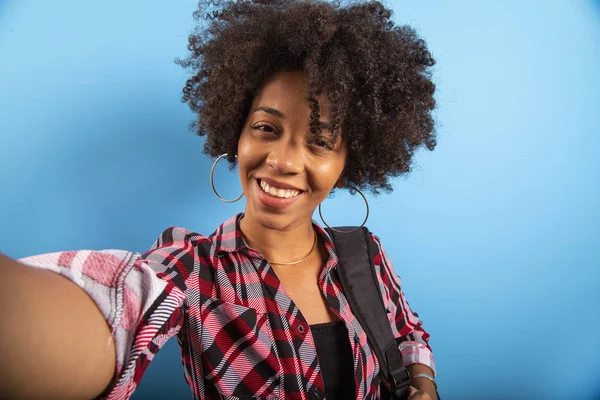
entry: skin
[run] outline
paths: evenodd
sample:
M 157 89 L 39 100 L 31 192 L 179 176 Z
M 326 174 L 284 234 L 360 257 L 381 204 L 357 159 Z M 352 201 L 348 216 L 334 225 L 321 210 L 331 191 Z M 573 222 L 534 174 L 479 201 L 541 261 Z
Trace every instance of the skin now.
M 339 140 L 330 149 L 313 143 L 308 124 L 310 113 L 307 100 L 307 83 L 303 72 L 280 72 L 268 81 L 255 97 L 238 142 L 238 163 L 240 179 L 247 201 L 244 218 L 240 224 L 244 234 L 267 259 L 288 261 L 302 258 L 312 246 L 314 235 L 311 222 L 313 211 L 330 193 L 334 187 L 343 185 L 343 174 L 347 153 L 345 141 Z M 256 184 L 256 178 L 270 178 L 303 190 L 294 204 L 284 209 L 269 208 L 260 202 L 258 193 L 261 189 Z M 330 119 L 330 108 L 327 99 L 321 95 L 319 99 L 321 107 L 321 123 L 327 123 Z M 323 135 L 331 137 L 330 133 L 324 130 Z
M 0 270 L 2 274 L 0 281 L 0 315 L 3 321 L 0 325 L 0 399 L 88 399 L 97 397 L 110 383 L 115 371 L 115 349 L 110 330 L 102 314 L 90 297 L 78 286 L 62 276 L 51 271 L 28 267 L 0 254 Z
M 308 127 L 310 109 L 306 100 L 307 88 L 305 75 L 300 72 L 285 72 L 274 75 L 256 96 L 239 140 L 238 155 L 240 178 L 247 200 L 247 205 L 241 227 L 247 243 L 272 261 L 291 261 L 304 257 L 312 247 L 314 236 L 311 220 L 314 210 L 329 194 L 334 187 L 342 187 L 347 151 L 343 138 L 328 149 L 312 142 Z M 28 267 L 0 254 L 0 269 L 4 278 L 0 281 L 0 317 L 12 323 L 0 324 L 0 397 L 4 399 L 71 399 L 94 398 L 106 389 L 114 376 L 115 350 L 110 331 L 100 311 L 86 293 L 71 281 L 53 272 Z M 337 318 L 329 309 L 317 284 L 318 276 L 328 256 L 322 242 L 303 262 L 293 266 L 272 265 L 285 290 L 310 324 L 332 321 Z M 302 190 L 302 194 L 290 207 L 276 209 L 265 206 L 260 200 L 256 177 L 271 179 L 292 185 Z M 409 400 L 437 400 L 433 384 L 426 379 L 417 379 L 412 382 Z M 329 123 L 330 109 L 326 96 L 319 97 L 322 123 Z M 427 366 L 413 365 L 410 372 L 433 374 Z M 38 349 L 44 349 L 41 358 Z
M 241 183 L 247 200 L 245 214 L 240 226 L 248 244 L 260 252 L 267 260 L 285 262 L 302 259 L 313 246 L 315 235 L 311 222 L 314 209 L 326 198 L 335 186 L 342 186 L 343 174 L 347 152 L 345 144 L 341 139 L 328 148 L 315 144 L 308 125 L 310 111 L 307 100 L 307 81 L 302 72 L 282 72 L 273 76 L 255 96 L 238 142 L 238 164 Z M 319 274 L 328 254 L 322 242 L 302 263 L 292 266 L 272 265 L 286 293 L 296 304 L 309 324 L 328 322 L 338 319 L 330 310 L 317 284 Z M 302 190 L 294 203 L 283 209 L 269 207 L 260 200 L 262 190 L 257 183 L 257 178 L 273 180 Z M 318 98 L 321 104 L 321 122 L 329 123 L 330 114 L 329 103 L 324 96 Z M 324 131 L 323 135 L 331 137 L 330 132 Z
M 307 100 L 308 88 L 305 74 L 298 71 L 286 71 L 274 75 L 264 86 L 254 99 L 238 143 L 238 165 L 241 183 L 247 200 L 244 218 L 241 222 L 241 229 L 249 245 L 260 252 L 267 260 L 285 262 L 301 259 L 311 248 L 314 238 L 312 216 L 315 209 L 330 193 L 335 187 L 343 187 L 343 175 L 347 154 L 346 142 L 340 138 L 330 149 L 313 143 L 309 128 L 310 109 Z M 317 249 L 304 262 L 291 266 L 272 265 L 286 292 L 298 307 L 309 325 L 338 319 L 330 310 L 317 284 L 319 274 L 327 256 L 322 242 Z M 290 207 L 279 209 L 266 206 L 260 200 L 256 178 L 270 178 L 293 186 L 304 191 Z M 413 380 L 409 395 L 409 400 L 437 400 L 434 384 L 425 378 Z M 319 100 L 321 111 L 321 123 L 328 123 L 331 117 L 330 106 L 327 96 L 320 96 Z M 414 365 L 410 367 L 412 374 L 423 373 L 433 375 L 431 369 L 423 365 Z M 324 131 L 324 135 L 331 137 L 330 132 Z

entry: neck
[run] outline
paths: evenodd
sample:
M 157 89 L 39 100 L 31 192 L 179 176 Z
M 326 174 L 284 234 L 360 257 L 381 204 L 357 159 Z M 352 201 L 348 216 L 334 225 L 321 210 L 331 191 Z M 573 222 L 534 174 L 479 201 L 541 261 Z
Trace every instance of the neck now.
M 283 228 L 279 228 L 262 224 L 250 215 L 246 213 L 240 222 L 240 227 L 247 243 L 250 247 L 258 251 L 268 260 L 274 263 L 280 262 L 282 263 L 295 261 L 301 259 L 307 255 L 313 246 L 315 238 L 315 234 L 311 219 L 302 222 L 294 225 Z

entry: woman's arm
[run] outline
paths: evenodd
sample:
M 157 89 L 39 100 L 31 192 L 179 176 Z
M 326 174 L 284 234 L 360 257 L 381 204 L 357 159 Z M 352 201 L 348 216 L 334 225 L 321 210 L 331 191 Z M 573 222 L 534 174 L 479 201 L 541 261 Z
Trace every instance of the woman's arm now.
M 411 385 L 420 392 L 428 394 L 432 400 L 438 400 L 437 392 L 437 388 L 435 384 L 430 380 L 426 378 L 423 377 L 419 378 L 412 378 Z M 419 374 L 426 374 L 432 376 L 434 374 L 431 368 L 421 364 L 413 364 L 409 367 L 409 371 L 412 377 L 416 376 Z
M 201 263 L 195 242 L 205 238 L 182 228 L 168 228 L 144 255 L 121 250 L 85 250 L 61 252 L 38 255 L 15 261 L 0 255 L 0 398 L 59 399 L 104 397 L 126 399 L 134 392 L 153 357 L 166 342 L 178 333 L 184 323 L 185 280 L 193 267 Z
M 429 334 L 423 329 L 422 324 L 416 313 L 411 310 L 402 289 L 401 281 L 394 269 L 379 239 L 373 234 L 373 241 L 375 245 L 374 254 L 374 262 L 378 275 L 380 288 L 385 306 L 389 313 L 392 329 L 402 354 L 404 364 L 409 370 L 412 377 L 422 373 L 435 377 L 435 366 L 431 349 L 429 345 Z M 434 400 L 438 399 L 434 383 L 426 378 L 416 378 L 411 381 L 411 385 L 420 391 L 426 393 Z
M 72 399 L 94 398 L 101 394 L 112 380 L 115 370 L 115 349 L 110 330 L 101 312 L 89 296 L 78 286 L 64 277 L 52 271 L 29 267 L 0 254 L 0 374 L 0 397 L 4 399 L 47 399 L 51 398 Z

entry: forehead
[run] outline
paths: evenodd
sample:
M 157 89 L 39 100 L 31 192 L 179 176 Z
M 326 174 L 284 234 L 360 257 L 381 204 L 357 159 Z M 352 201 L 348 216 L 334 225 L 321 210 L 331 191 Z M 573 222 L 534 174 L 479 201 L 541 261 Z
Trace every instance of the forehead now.
M 255 96 L 253 103 L 254 107 L 264 105 L 279 109 L 293 109 L 296 111 L 301 111 L 297 108 L 303 108 L 307 111 L 310 112 L 308 97 L 308 80 L 306 74 L 301 71 L 285 71 L 276 73 L 268 79 Z M 322 94 L 315 97 L 319 103 L 321 116 L 325 117 L 329 116 L 330 110 L 330 103 L 326 95 Z

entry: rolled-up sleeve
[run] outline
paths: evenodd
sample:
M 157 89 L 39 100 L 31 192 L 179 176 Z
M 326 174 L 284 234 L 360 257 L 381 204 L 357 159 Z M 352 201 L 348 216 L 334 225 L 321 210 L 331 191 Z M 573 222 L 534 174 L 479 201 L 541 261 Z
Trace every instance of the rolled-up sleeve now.
M 374 253 L 374 263 L 382 296 L 394 334 L 402 354 L 404 365 L 421 364 L 428 366 L 435 372 L 435 366 L 433 354 L 429 343 L 429 335 L 423 328 L 417 313 L 412 311 L 402 290 L 402 281 L 395 271 L 378 237 L 372 234 Z
M 100 251 L 80 250 L 45 254 L 24 258 L 19 261 L 30 266 L 53 271 L 62 275 L 81 287 L 92 299 L 101 312 L 110 328 L 115 345 L 116 355 L 115 378 L 104 398 L 111 399 L 128 399 L 139 383 L 143 374 L 155 355 L 168 339 L 176 335 L 181 328 L 184 320 L 184 289 L 173 282 L 170 277 L 160 273 L 152 261 L 148 262 L 138 253 L 116 250 L 106 250 Z M 171 254 L 176 251 L 172 247 L 178 247 L 182 244 L 172 242 L 160 249 L 155 246 L 150 252 L 157 251 Z

